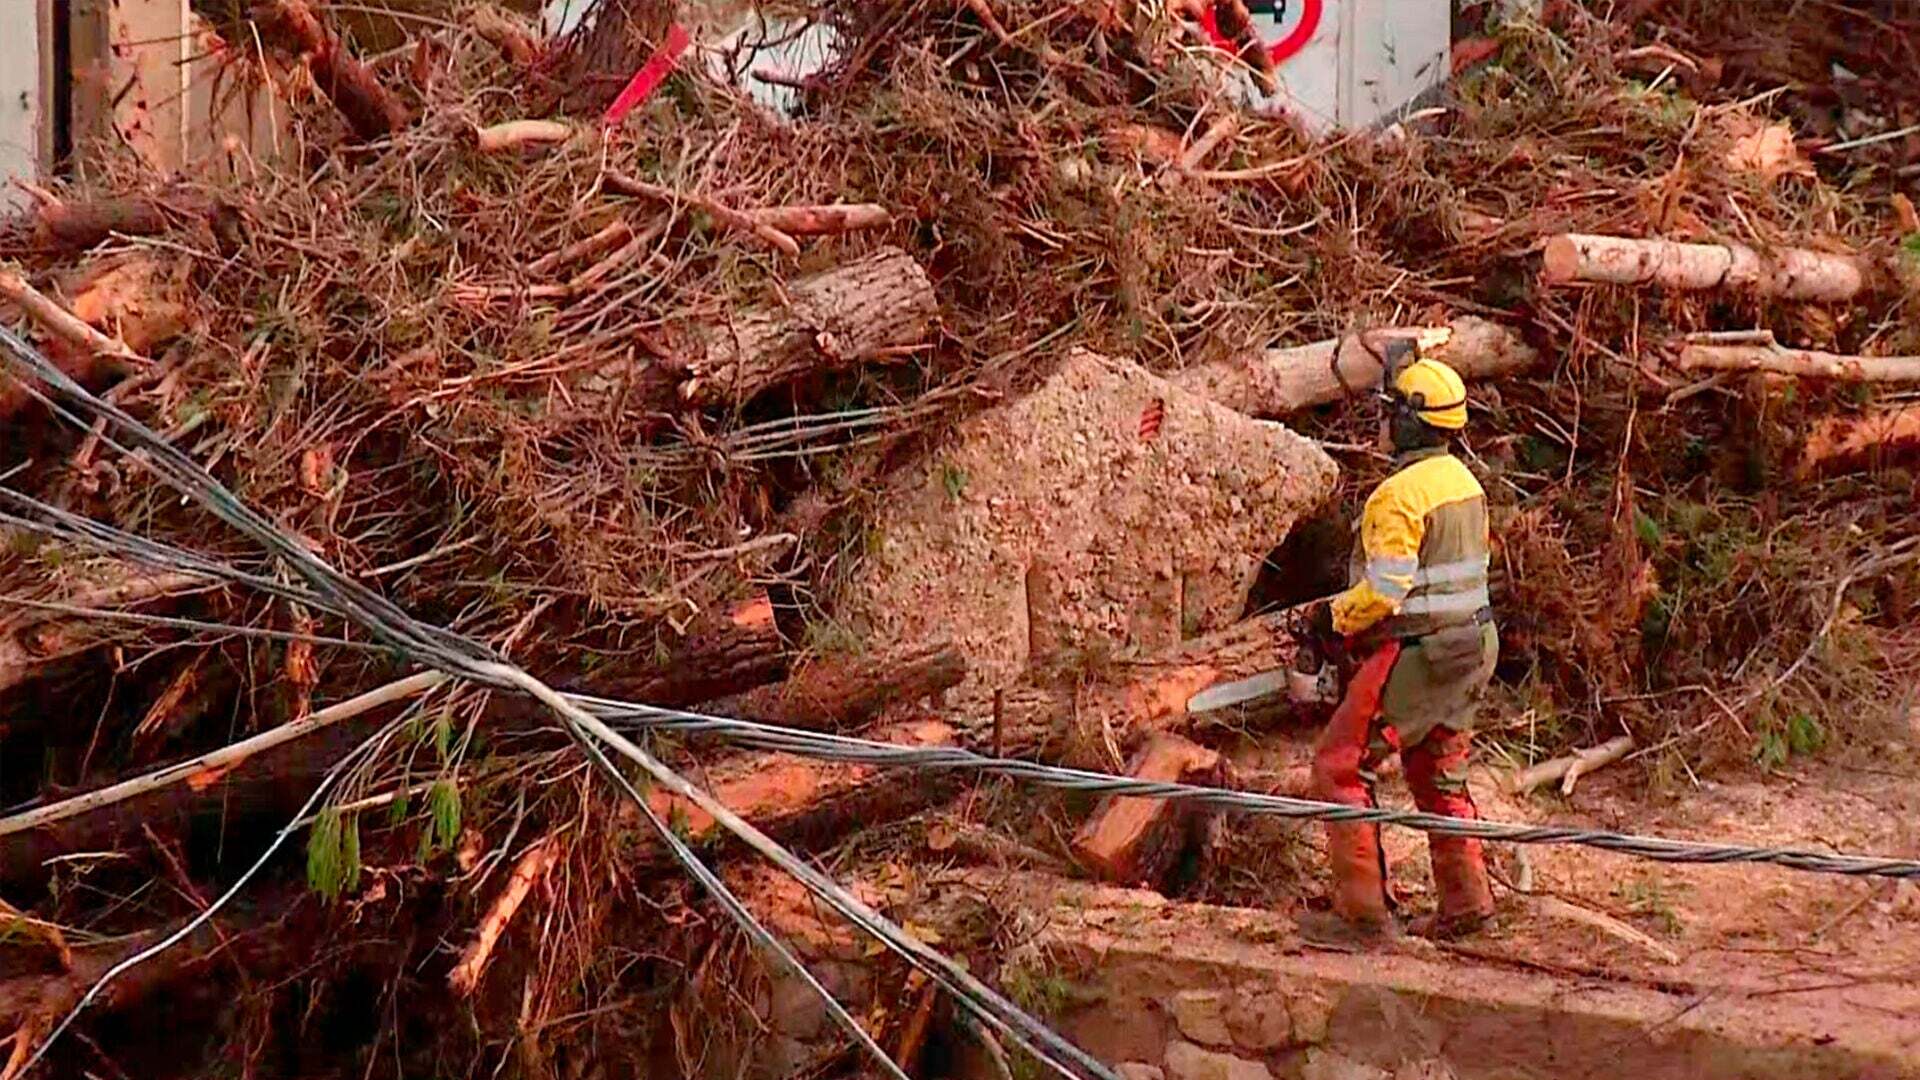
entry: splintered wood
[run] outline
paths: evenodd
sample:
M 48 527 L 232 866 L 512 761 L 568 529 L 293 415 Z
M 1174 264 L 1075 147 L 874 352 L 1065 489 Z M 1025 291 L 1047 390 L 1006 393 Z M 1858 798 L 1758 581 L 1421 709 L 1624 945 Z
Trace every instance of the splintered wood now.
M 1074 856 L 1085 868 L 1107 880 L 1120 883 L 1157 885 L 1173 867 L 1208 816 L 1188 804 L 1136 797 L 1110 797 L 1077 834 L 1073 843 Z M 1163 733 L 1154 737 L 1129 765 L 1127 774 L 1139 780 L 1218 785 L 1226 780 L 1226 765 L 1219 754 L 1177 735 Z

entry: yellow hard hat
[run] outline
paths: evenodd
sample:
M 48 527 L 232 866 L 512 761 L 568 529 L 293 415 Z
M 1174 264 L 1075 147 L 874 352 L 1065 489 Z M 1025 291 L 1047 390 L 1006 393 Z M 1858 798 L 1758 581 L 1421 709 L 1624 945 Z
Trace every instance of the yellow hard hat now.
M 1393 390 L 1427 425 L 1444 430 L 1458 430 L 1464 428 L 1468 419 L 1467 397 L 1463 379 L 1449 366 L 1435 359 L 1419 359 L 1400 369 L 1393 379 Z

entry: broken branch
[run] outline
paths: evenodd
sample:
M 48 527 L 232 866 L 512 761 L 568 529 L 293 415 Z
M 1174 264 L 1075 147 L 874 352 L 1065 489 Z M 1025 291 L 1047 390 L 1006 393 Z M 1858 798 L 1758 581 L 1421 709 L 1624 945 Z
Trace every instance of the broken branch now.
M 1687 371 L 1703 370 L 1771 373 L 1852 382 L 1887 382 L 1920 381 L 1920 356 L 1871 357 L 1837 354 L 1808 349 L 1795 349 L 1782 346 L 1767 333 L 1764 340 L 1744 343 L 1692 342 L 1682 346 L 1676 365 Z
M 306 58 L 315 79 L 358 138 L 369 141 L 389 136 L 408 125 L 410 118 L 406 108 L 380 83 L 373 71 L 348 51 L 339 37 L 315 15 L 306 0 L 273 0 L 272 13 L 278 16 L 277 23 Z
M 703 195 L 684 193 L 609 169 L 604 175 L 605 186 L 616 193 L 674 203 L 689 203 L 703 210 L 724 226 L 752 234 L 768 245 L 789 255 L 798 255 L 799 243 L 789 234 L 773 226 L 760 223 L 751 216 Z
M 523 149 L 530 146 L 554 145 L 566 142 L 573 135 L 573 127 L 563 122 L 547 120 L 521 119 L 473 129 L 473 138 L 476 149 L 482 153 L 497 153 Z
M 889 227 L 893 221 L 892 215 L 885 207 L 870 203 L 789 206 L 766 208 L 746 212 L 747 217 L 760 224 L 791 235 L 822 235 Z
M 1515 774 L 1510 783 L 1510 790 L 1516 794 L 1522 794 L 1556 781 L 1560 781 L 1562 795 L 1570 795 L 1580 776 L 1622 759 L 1632 748 L 1635 740 L 1629 735 L 1621 735 L 1595 747 L 1577 750 L 1572 754 L 1537 764 Z
M 298 723 L 285 724 L 239 742 L 140 776 L 54 803 L 0 819 L 0 837 L 44 827 L 184 781 L 204 785 L 259 752 L 298 739 L 333 724 L 438 687 L 447 679 L 443 673 L 429 672 L 407 677 L 318 711 Z
M 100 331 L 36 289 L 18 274 L 0 269 L 0 298 L 9 301 L 51 333 L 99 358 L 112 362 L 121 374 L 129 374 L 150 367 L 151 361 L 135 353 L 121 341 Z
M 557 862 L 560 854 L 557 834 L 549 833 L 528 847 L 517 862 L 504 889 L 481 921 L 476 938 L 463 953 L 460 961 L 449 974 L 448 983 L 455 996 L 468 997 L 474 992 L 499 940 L 533 888 L 543 880 Z

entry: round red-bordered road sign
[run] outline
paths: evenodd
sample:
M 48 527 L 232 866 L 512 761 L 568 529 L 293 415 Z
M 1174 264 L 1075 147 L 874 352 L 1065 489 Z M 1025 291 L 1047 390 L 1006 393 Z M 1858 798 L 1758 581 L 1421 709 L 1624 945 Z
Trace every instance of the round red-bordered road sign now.
M 1252 0 L 1246 5 L 1252 15 L 1284 13 L 1289 3 L 1298 1 L 1301 5 L 1301 18 L 1282 39 L 1267 44 L 1271 60 L 1277 66 L 1301 51 L 1313 37 L 1323 17 L 1324 0 Z M 1236 45 L 1220 33 L 1210 3 L 1204 10 L 1202 26 L 1216 46 L 1232 51 Z

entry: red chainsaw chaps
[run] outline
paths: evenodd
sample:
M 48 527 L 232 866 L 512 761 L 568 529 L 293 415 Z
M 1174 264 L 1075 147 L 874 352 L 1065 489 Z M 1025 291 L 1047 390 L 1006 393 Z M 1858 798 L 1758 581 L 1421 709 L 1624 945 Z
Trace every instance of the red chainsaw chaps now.
M 1385 685 L 1402 648 L 1398 641 L 1390 641 L 1369 655 L 1350 678 L 1343 697 L 1317 741 L 1311 772 L 1318 797 L 1350 806 L 1372 806 L 1371 788 L 1363 771 L 1370 754 L 1370 745 L 1380 713 Z

